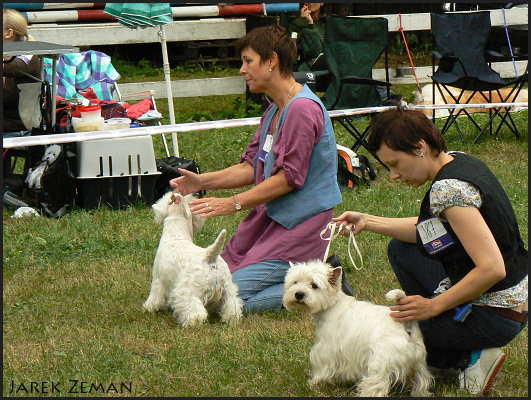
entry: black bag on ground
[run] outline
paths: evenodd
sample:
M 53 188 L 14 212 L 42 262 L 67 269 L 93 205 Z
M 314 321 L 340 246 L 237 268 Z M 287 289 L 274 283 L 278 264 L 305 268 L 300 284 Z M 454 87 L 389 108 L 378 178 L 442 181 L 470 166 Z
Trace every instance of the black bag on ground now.
M 337 144 L 338 156 L 338 166 L 337 177 L 338 183 L 341 189 L 348 188 L 353 188 L 359 186 L 370 186 L 369 180 L 374 180 L 376 177 L 376 172 L 369 160 L 366 156 L 359 154 L 348 148 Z
M 52 217 L 61 217 L 67 214 L 71 209 L 75 201 L 76 191 L 76 180 L 75 175 L 71 167 L 72 162 L 69 158 L 75 155 L 68 151 L 70 144 L 59 145 L 55 144 L 47 147 L 41 160 L 34 167 L 29 170 L 24 183 L 23 200 L 30 206 L 35 208 L 47 216 Z
M 169 181 L 182 175 L 178 170 L 179 168 L 188 170 L 198 174 L 201 174 L 198 163 L 194 160 L 190 160 L 174 156 L 172 156 L 156 160 L 157 170 L 162 173 L 157 179 L 154 197 L 155 201 L 162 197 L 166 193 L 174 189 L 169 185 Z M 199 197 L 203 197 L 206 193 L 203 189 L 198 193 Z

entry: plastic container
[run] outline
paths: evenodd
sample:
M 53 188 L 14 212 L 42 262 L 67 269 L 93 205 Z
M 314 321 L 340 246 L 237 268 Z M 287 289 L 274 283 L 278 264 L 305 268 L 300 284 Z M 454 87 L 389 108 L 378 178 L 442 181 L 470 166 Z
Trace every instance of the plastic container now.
M 102 205 L 108 206 L 112 208 L 120 208 L 142 201 L 149 206 L 153 203 L 157 178 L 161 174 L 157 169 L 152 136 L 143 136 L 126 138 L 106 139 L 78 142 L 77 147 L 78 174 L 77 181 L 78 194 L 76 201 L 79 206 L 85 209 L 92 209 Z
M 118 129 L 116 121 L 105 120 L 103 130 L 109 130 Z
M 97 105 L 93 105 L 91 106 L 79 106 L 79 110 L 81 114 L 81 118 L 86 122 L 95 121 L 102 117 L 101 112 L 101 106 Z
M 112 118 L 105 121 L 105 129 L 122 129 L 129 128 L 130 126 L 131 120 L 128 118 Z
M 98 131 L 103 130 L 104 126 L 104 118 L 100 117 L 96 119 L 88 121 L 82 118 L 78 118 L 72 117 L 72 124 L 75 131 L 76 132 Z

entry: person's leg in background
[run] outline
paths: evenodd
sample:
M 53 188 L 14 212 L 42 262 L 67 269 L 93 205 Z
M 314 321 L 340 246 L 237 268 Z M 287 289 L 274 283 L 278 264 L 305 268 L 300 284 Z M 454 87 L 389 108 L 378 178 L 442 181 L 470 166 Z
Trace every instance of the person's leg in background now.
M 290 267 L 288 262 L 281 260 L 264 260 L 264 261 L 244 267 L 236 271 L 232 274 L 233 280 L 238 286 L 239 290 L 239 296 L 244 302 L 244 312 L 258 312 L 270 310 L 280 310 L 282 306 L 282 300 L 285 274 Z

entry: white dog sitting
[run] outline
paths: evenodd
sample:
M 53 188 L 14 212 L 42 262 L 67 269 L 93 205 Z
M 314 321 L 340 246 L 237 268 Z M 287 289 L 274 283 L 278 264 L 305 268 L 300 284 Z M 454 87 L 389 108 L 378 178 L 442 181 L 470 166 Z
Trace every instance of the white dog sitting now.
M 238 287 L 233 281 L 227 264 L 219 255 L 223 249 L 227 230 L 222 230 L 213 244 L 207 248 L 201 248 L 193 243 L 193 235 L 203 227 L 205 219 L 190 213 L 189 203 L 193 195 L 179 196 L 176 203 L 169 205 L 173 193 L 169 192 L 152 205 L 156 222 L 163 225 L 163 230 L 153 267 L 153 276 L 150 295 L 143 305 L 144 309 L 150 312 L 168 308 L 173 309 L 175 317 L 184 326 L 202 323 L 207 320 L 209 312 L 219 312 L 222 322 L 235 323 L 241 319 L 243 302 L 238 296 Z
M 426 364 L 426 352 L 421 333 L 417 323 L 398 323 L 391 318 L 389 307 L 376 305 L 356 299 L 343 293 L 341 289 L 342 267 L 333 268 L 328 264 L 318 261 L 311 261 L 307 263 L 292 264 L 285 277 L 283 304 L 287 309 L 296 309 L 305 310 L 314 316 L 315 330 L 315 342 L 310 353 L 312 376 L 308 382 L 310 385 L 350 381 L 359 382 L 358 395 L 365 397 L 388 396 L 392 386 L 399 383 L 412 389 L 411 396 L 430 396 L 429 388 L 433 381 Z M 388 293 L 388 299 L 393 300 L 406 296 L 402 290 L 394 290 Z

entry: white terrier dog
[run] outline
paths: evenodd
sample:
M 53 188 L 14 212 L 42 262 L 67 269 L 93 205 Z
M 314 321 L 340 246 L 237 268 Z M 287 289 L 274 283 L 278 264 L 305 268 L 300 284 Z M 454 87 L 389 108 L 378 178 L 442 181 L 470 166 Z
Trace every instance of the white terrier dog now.
M 343 293 L 341 289 L 342 267 L 333 268 L 328 264 L 317 260 L 306 263 L 292 264 L 286 275 L 283 299 L 283 305 L 288 309 L 298 309 L 307 311 L 314 316 L 315 330 L 315 342 L 310 353 L 312 376 L 308 382 L 310 385 L 350 381 L 359 381 L 358 395 L 364 397 L 388 396 L 390 388 L 398 383 L 412 388 L 411 396 L 430 396 L 429 388 L 433 381 L 426 364 L 426 352 L 421 333 L 417 323 L 398 323 L 391 318 L 389 307 L 376 305 L 356 299 Z M 402 290 L 393 290 L 386 295 L 391 302 L 406 295 Z
M 169 192 L 152 205 L 157 223 L 163 225 L 163 230 L 153 267 L 153 276 L 150 295 L 143 305 L 144 309 L 150 312 L 169 308 L 173 309 L 175 317 L 184 326 L 202 323 L 206 321 L 209 312 L 219 312 L 222 322 L 235 323 L 241 319 L 243 302 L 238 296 L 238 287 L 233 281 L 227 264 L 219 255 L 223 249 L 227 230 L 222 230 L 213 244 L 205 249 L 193 244 L 193 235 L 203 227 L 205 219 L 190 212 L 189 203 L 193 195 L 179 196 L 175 204 L 169 205 L 173 193 Z

